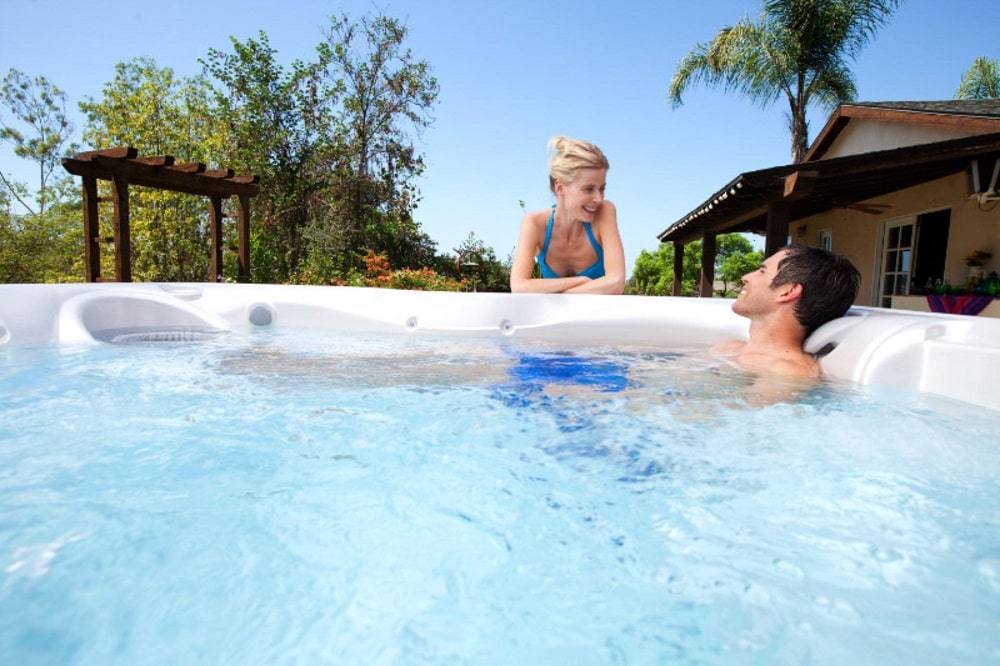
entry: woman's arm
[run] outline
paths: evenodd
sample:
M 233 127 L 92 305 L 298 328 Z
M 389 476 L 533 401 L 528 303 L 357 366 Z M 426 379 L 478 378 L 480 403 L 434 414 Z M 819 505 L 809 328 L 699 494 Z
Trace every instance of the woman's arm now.
M 517 247 L 513 258 L 510 275 L 510 287 L 512 293 L 561 293 L 576 287 L 582 286 L 593 281 L 586 277 L 581 276 L 549 279 L 541 278 L 532 278 L 536 256 L 541 247 L 544 237 L 545 222 L 548 213 L 544 211 L 540 213 L 527 213 L 522 220 Z M 538 222 L 540 215 L 543 219 L 542 223 Z
M 592 225 L 598 241 L 601 245 L 604 253 L 605 275 L 599 279 L 589 280 L 583 284 L 567 289 L 565 293 L 591 293 L 620 295 L 624 292 L 625 278 L 625 266 L 624 251 L 617 223 L 617 216 L 616 209 L 612 202 L 604 200 Z

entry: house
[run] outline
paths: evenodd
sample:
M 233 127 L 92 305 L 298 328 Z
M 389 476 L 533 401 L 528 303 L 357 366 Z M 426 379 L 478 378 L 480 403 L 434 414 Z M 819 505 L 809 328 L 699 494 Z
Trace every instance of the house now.
M 841 105 L 827 122 L 801 163 L 742 173 L 657 236 L 662 241 L 680 245 L 701 239 L 704 247 L 701 296 L 709 296 L 714 275 L 715 236 L 722 233 L 747 232 L 764 235 L 766 255 L 792 241 L 826 248 L 850 258 L 862 273 L 861 289 L 855 304 L 913 310 L 942 309 L 942 293 L 967 302 L 969 292 L 979 292 L 977 309 L 985 316 L 1000 316 L 1000 301 L 988 298 L 1000 285 L 988 278 L 1000 269 L 1000 121 L 1000 99 L 917 102 L 854 103 Z M 991 255 L 982 266 L 968 266 L 965 259 L 976 250 Z

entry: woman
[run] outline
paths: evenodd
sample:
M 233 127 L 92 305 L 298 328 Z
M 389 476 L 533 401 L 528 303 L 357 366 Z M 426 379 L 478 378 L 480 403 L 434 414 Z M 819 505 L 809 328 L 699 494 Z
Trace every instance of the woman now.
M 551 209 L 528 213 L 522 220 L 518 243 L 511 269 L 510 286 L 513 293 L 584 293 L 623 294 L 625 278 L 624 252 L 617 225 L 616 208 L 604 198 L 608 161 L 602 152 L 591 143 L 558 135 L 549 141 L 550 161 L 550 188 L 557 201 Z M 532 278 L 534 265 L 537 260 L 542 278 Z

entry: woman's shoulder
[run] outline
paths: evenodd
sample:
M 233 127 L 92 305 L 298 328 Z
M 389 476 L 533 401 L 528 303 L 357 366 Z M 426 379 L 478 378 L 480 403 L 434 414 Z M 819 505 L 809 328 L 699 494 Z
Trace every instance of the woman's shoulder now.
M 547 224 L 550 216 L 552 213 L 552 208 L 527 212 L 523 219 L 524 222 L 530 224 L 531 226 L 544 228 Z
M 599 223 L 603 221 L 616 222 L 617 218 L 617 209 L 613 202 L 606 199 L 602 203 L 595 221 Z
M 605 200 L 602 204 L 597 214 L 592 221 L 592 225 L 599 238 L 603 238 L 610 234 L 617 234 L 618 223 L 617 218 L 617 210 L 614 204 L 610 200 Z

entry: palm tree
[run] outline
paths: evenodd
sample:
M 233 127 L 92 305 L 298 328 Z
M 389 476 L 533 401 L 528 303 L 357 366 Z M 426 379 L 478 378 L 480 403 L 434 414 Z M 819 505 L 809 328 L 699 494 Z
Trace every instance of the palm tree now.
M 698 44 L 682 60 L 670 83 L 668 97 L 675 108 L 682 104 L 682 95 L 691 83 L 701 81 L 713 86 L 720 84 L 727 90 L 742 93 L 765 108 L 783 96 L 787 99 L 790 111 L 788 119 L 791 136 L 791 151 L 794 162 L 801 162 L 807 151 L 808 126 L 805 109 L 814 102 L 830 112 L 840 104 L 854 100 L 856 93 L 854 77 L 848 65 L 883 25 L 901 0 L 764 0 L 762 13 L 756 23 L 745 17 L 734 26 L 722 28 L 711 42 Z
M 1000 97 L 1000 67 L 995 59 L 984 57 L 977 57 L 963 77 L 960 86 L 956 94 L 956 99 L 988 99 Z

